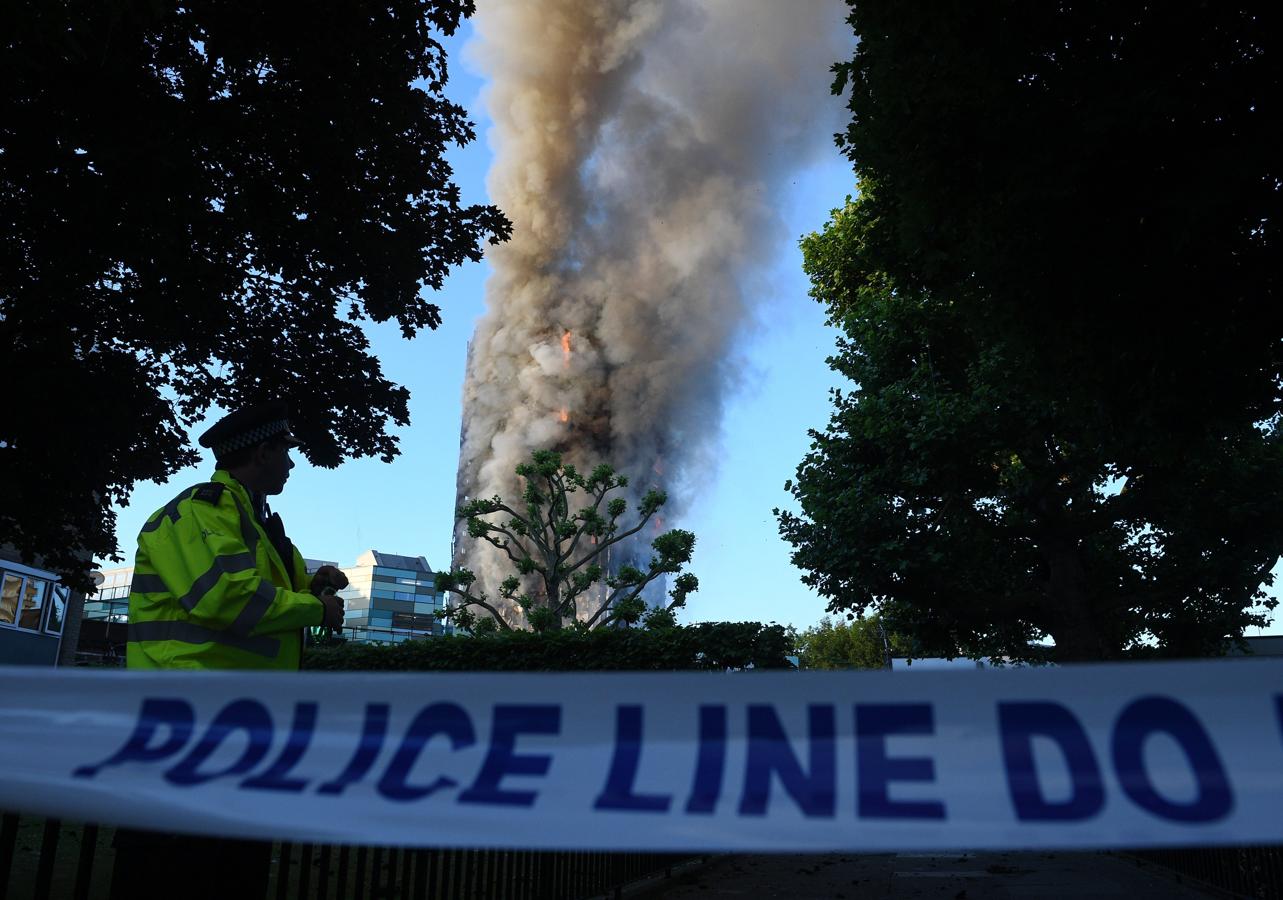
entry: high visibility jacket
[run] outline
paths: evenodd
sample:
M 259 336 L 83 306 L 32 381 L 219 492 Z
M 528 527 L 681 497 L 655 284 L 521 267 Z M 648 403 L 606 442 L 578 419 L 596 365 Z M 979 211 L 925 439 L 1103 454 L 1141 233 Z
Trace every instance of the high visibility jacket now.
M 298 669 L 303 629 L 322 623 L 322 602 L 306 591 L 309 581 L 302 556 L 292 548 L 292 559 L 284 561 L 253 514 L 250 498 L 245 488 L 224 470 L 216 471 L 211 482 L 189 488 L 152 516 L 140 532 L 129 603 L 127 667 L 141 669 Z

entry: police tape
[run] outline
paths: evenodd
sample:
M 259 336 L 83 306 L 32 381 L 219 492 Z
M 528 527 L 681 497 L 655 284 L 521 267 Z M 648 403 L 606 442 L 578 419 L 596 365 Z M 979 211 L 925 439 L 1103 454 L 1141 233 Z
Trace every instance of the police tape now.
M 0 668 L 0 809 L 158 830 L 301 841 L 411 846 L 626 850 L 779 851 L 1125 847 L 1283 842 L 1283 661 L 1224 661 L 948 672 L 735 673 L 285 674 L 79 671 Z

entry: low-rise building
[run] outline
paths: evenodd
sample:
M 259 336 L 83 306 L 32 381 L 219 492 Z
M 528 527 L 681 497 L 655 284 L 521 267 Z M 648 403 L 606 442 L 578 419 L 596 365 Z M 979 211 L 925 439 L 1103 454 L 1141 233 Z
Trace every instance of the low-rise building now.
M 353 566 L 341 568 L 349 580 L 349 586 L 339 593 L 345 604 L 345 624 L 342 635 L 353 641 L 365 643 L 397 643 L 408 640 L 453 633 L 453 626 L 441 622 L 436 615 L 444 605 L 444 597 L 435 587 L 436 576 L 425 558 L 399 555 L 371 549 L 360 555 Z M 309 571 L 315 571 L 323 562 L 308 560 Z
M 57 574 L 16 561 L 16 553 L 0 552 L 0 665 L 58 665 L 64 625 L 71 596 L 70 589 L 59 583 Z
M 84 619 L 121 623 L 128 622 L 128 600 L 134 569 L 130 566 L 100 570 L 103 580 L 96 594 L 86 600 L 84 607 Z

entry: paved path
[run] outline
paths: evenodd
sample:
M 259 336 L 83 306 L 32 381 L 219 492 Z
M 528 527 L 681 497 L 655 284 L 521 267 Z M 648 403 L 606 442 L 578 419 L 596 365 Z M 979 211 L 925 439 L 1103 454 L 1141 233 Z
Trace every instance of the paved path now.
M 647 897 L 688 900 L 738 897 L 801 900 L 808 898 L 950 898 L 954 900 L 982 900 L 986 898 L 1126 898 L 1132 900 L 1159 898 L 1204 898 L 1211 895 L 1196 890 L 1157 867 L 1120 856 L 1090 853 L 924 853 L 807 856 L 779 855 L 713 857 L 706 865 L 675 873 L 674 878 L 645 893 Z

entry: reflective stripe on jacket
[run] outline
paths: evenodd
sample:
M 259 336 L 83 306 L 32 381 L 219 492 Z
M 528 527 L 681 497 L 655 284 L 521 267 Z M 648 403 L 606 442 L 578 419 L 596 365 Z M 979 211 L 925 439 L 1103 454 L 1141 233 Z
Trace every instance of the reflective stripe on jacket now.
M 310 580 L 298 550 L 285 562 L 254 517 L 248 491 L 224 470 L 217 470 L 210 484 L 190 487 L 150 518 L 141 531 L 129 599 L 128 668 L 265 669 L 297 670 L 300 661 L 302 629 L 321 624 L 322 602 L 305 590 Z

